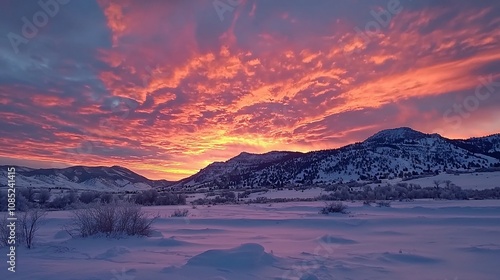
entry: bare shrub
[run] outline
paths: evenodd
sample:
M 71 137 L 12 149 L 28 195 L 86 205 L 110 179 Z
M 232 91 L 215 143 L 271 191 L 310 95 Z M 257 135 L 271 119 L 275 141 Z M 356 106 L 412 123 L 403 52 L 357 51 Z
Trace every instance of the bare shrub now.
M 363 200 L 363 205 L 366 206 L 371 206 L 373 202 L 374 203 L 376 202 L 372 200 L 365 200 L 364 202 Z
M 173 214 L 172 213 L 171 217 L 187 217 L 189 213 L 189 210 L 187 209 L 178 209 L 176 210 L 175 210 Z
M 113 195 L 110 193 L 102 193 L 100 196 L 100 202 L 106 204 L 108 204 L 112 202 L 113 200 Z
M 10 233 L 10 229 L 7 227 L 8 223 L 7 217 L 6 215 L 2 215 L 4 216 L 0 217 L 0 247 L 8 246 L 8 244 Z
M 328 204 L 323 208 L 321 209 L 320 213 L 323 214 L 327 215 L 330 213 L 339 213 L 346 214 L 348 206 L 340 202 L 333 202 Z
M 99 197 L 99 193 L 92 191 L 85 191 L 87 192 L 82 192 L 79 197 L 79 200 L 83 203 L 88 204 L 93 202 Z
M 66 226 L 67 232 L 72 236 L 88 237 L 94 235 L 103 234 L 107 237 L 112 237 L 117 238 L 123 235 L 134 236 L 132 235 L 143 236 L 149 236 L 151 232 L 151 226 L 157 217 L 151 217 L 142 211 L 141 207 L 135 204 L 127 203 L 111 203 L 109 204 L 89 204 L 86 208 L 74 210 L 70 224 Z
M 39 229 L 41 220 L 46 216 L 46 211 L 39 209 L 31 209 L 21 213 L 21 218 L 20 218 L 22 234 L 22 238 L 27 248 L 31 249 L 34 243 L 36 236 L 36 234 Z
M 49 190 L 45 189 L 43 189 L 39 192 L 38 197 L 38 203 L 41 205 L 45 205 L 50 199 L 50 194 Z
M 68 204 L 72 204 L 76 202 L 77 202 L 78 198 L 77 193 L 75 190 L 70 190 L 65 196 L 68 202 Z
M 35 194 L 36 194 L 34 189 L 30 187 L 24 187 L 26 188 L 21 188 L 20 191 L 21 195 L 25 197 L 27 200 L 27 201 L 31 203 L 35 201 Z
M 391 207 L 391 202 L 389 201 L 379 201 L 378 203 L 377 201 L 377 206 L 380 207 Z
M 47 204 L 47 207 L 55 209 L 65 209 L 69 204 L 69 200 L 67 196 L 59 196 L 57 197 Z

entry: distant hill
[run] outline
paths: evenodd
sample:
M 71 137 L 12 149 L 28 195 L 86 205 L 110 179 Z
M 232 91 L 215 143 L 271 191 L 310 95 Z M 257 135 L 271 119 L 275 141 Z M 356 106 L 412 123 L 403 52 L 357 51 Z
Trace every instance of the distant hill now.
M 48 169 L 36 169 L 16 166 L 16 183 L 17 187 L 28 187 L 43 188 L 47 187 L 56 188 L 65 188 L 89 190 L 104 191 L 132 191 L 143 190 L 160 187 L 167 187 L 173 183 L 165 180 L 151 180 L 120 166 L 104 167 L 95 167 L 77 166 L 59 169 L 54 168 Z M 3 179 L 7 177 L 7 166 L 0 166 L 0 173 Z

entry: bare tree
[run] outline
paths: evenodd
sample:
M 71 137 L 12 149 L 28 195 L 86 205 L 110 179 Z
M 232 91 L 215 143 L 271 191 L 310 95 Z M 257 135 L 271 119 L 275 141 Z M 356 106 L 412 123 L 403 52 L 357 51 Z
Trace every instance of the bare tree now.
M 29 201 L 27 202 L 34 202 L 35 198 L 35 192 L 33 188 L 31 187 L 27 187 L 20 190 L 21 194 Z
M 434 180 L 433 183 L 437 189 L 438 187 L 439 189 L 440 184 L 441 186 L 442 181 L 440 180 Z
M 46 203 L 50 200 L 50 194 L 49 190 L 45 189 L 42 189 L 38 195 L 38 201 L 40 205 L 44 205 Z
M 21 220 L 21 224 L 22 234 L 25 244 L 28 249 L 32 248 L 36 235 L 36 233 L 39 229 L 41 220 L 46 214 L 45 210 L 37 209 L 30 209 L 29 211 L 22 212 L 20 222 Z

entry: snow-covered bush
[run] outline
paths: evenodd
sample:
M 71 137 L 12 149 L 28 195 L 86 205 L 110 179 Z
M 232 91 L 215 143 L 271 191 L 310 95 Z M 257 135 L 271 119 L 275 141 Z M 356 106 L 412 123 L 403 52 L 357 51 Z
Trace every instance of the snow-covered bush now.
M 158 197 L 158 193 L 156 190 L 152 189 L 150 190 L 143 191 L 135 196 L 135 203 L 143 205 L 155 205 Z
M 158 197 L 155 204 L 158 205 L 185 205 L 186 203 L 186 199 L 185 195 L 181 194 L 177 194 L 168 193 L 158 196 Z
M 47 204 L 48 208 L 57 209 L 65 209 L 69 204 L 69 200 L 67 196 L 58 196 L 52 201 Z
M 83 203 L 88 204 L 93 202 L 99 197 L 99 193 L 97 192 L 89 191 L 85 191 L 87 192 L 82 192 L 79 197 L 79 200 Z
M 327 215 L 330 213 L 339 213 L 346 214 L 348 206 L 340 202 L 334 202 L 327 204 L 325 207 L 320 210 L 320 213 L 323 214 Z
M 49 200 L 50 202 L 50 194 L 49 190 L 45 189 L 42 189 L 38 194 L 38 203 L 41 205 L 45 205 Z
M 34 189 L 30 187 L 24 187 L 26 188 L 21 188 L 19 192 L 28 202 L 33 203 L 35 200 L 35 194 L 36 194 Z
M 89 204 L 86 208 L 74 210 L 72 214 L 71 221 L 66 227 L 67 232 L 72 236 L 88 237 L 94 235 L 102 234 L 108 237 L 119 237 L 125 235 L 149 236 L 151 232 L 151 226 L 157 217 L 151 217 L 142 211 L 141 207 L 135 204 L 120 202 L 122 203 L 115 203 L 106 204 Z
M 100 196 L 100 202 L 103 203 L 108 204 L 112 202 L 113 200 L 113 195 L 110 193 L 102 193 Z
M 68 204 L 72 204 L 78 201 L 78 199 L 77 192 L 74 190 L 70 190 L 65 196 L 68 202 Z

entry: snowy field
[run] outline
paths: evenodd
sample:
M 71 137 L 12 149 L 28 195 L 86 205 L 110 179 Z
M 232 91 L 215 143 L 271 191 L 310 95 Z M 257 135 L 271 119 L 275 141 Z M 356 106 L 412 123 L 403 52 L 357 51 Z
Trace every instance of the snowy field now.
M 191 209 L 189 218 L 169 218 L 170 214 L 179 207 L 169 206 L 144 208 L 149 212 L 160 214 L 161 218 L 154 224 L 155 233 L 149 238 L 128 238 L 117 240 L 102 238 L 72 239 L 60 227 L 68 222 L 69 212 L 50 212 L 41 229 L 37 247 L 31 250 L 18 249 L 17 273 L 7 272 L 4 260 L 0 274 L 0 279 L 95 280 L 190 279 L 194 280 L 207 279 L 219 280 L 282 279 L 322 280 L 341 279 L 452 279 L 497 280 L 500 274 L 500 201 L 429 201 L 394 202 L 391 208 L 363 206 L 359 203 L 349 203 L 350 214 L 320 215 L 317 211 L 325 204 L 321 202 L 304 202 L 263 205 L 224 205 Z M 6 260 L 7 249 L 3 248 L 0 255 Z

